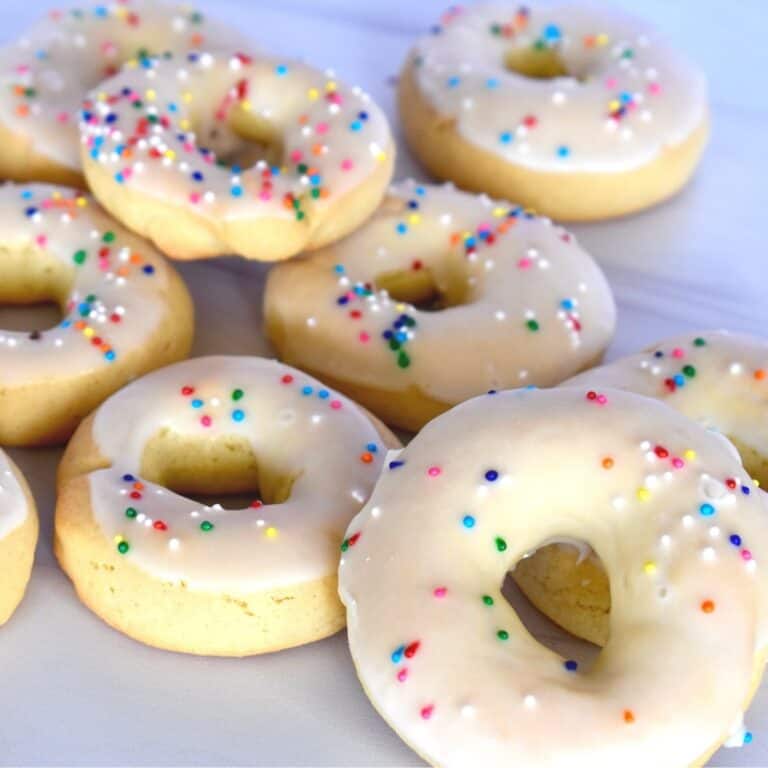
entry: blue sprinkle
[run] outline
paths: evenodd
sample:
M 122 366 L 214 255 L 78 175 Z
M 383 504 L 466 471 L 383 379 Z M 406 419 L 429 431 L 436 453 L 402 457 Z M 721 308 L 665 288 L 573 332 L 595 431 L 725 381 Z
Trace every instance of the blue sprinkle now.
M 474 517 L 470 515 L 465 515 L 462 519 L 462 523 L 465 528 L 470 529 L 475 526 L 476 521 Z
M 337 299 L 337 303 L 340 305 L 346 305 L 350 299 L 346 296 L 342 296 Z
M 732 534 L 729 538 L 730 543 L 735 546 L 737 547 L 741 545 L 742 541 L 741 537 L 736 534 Z
M 447 84 L 449 88 L 455 88 L 458 86 L 460 82 L 460 78 L 457 76 L 453 76 L 448 79 Z
M 700 506 L 699 511 L 704 516 L 710 516 L 715 513 L 715 509 L 712 504 L 705 503 Z
M 751 743 L 753 739 L 753 734 L 749 731 L 745 731 L 743 739 L 743 744 L 746 745 Z
M 22 199 L 27 200 L 32 199 L 33 195 L 33 194 L 31 190 L 23 190 L 21 194 Z
M 402 222 L 399 222 L 396 227 L 396 231 L 400 234 L 404 234 L 407 232 L 408 228 L 406 224 Z
M 362 111 L 358 113 L 358 119 L 364 121 L 368 120 L 369 115 L 366 111 Z
M 570 151 L 569 147 L 565 145 L 562 145 L 557 148 L 557 153 L 558 157 L 565 158 L 570 155 Z
M 193 408 L 197 409 L 201 408 L 204 404 L 203 400 L 199 399 L 200 398 L 195 398 L 190 403 Z
M 561 301 L 561 307 L 566 310 L 572 310 L 574 306 L 574 302 L 570 299 L 565 299 Z
M 306 385 L 301 390 L 303 396 L 308 396 L 312 394 L 313 390 L 312 386 Z
M 505 131 L 500 134 L 499 139 L 503 144 L 508 144 L 512 142 L 514 138 L 513 134 L 509 131 Z
M 676 374 L 676 375 L 672 377 L 674 383 L 679 387 L 681 387 L 685 385 L 685 379 L 683 375 L 684 374 Z
M 485 479 L 490 482 L 493 482 L 497 480 L 499 475 L 498 471 L 494 470 L 489 470 L 485 472 Z
M 121 479 L 125 482 L 133 482 L 135 481 L 135 477 L 131 474 L 124 474 Z
M 279 76 L 283 76 L 288 73 L 288 68 L 285 64 L 280 64 L 275 67 L 275 73 Z
M 578 662 L 574 660 L 566 660 L 563 665 L 566 670 L 572 672 L 576 671 L 578 668 Z
M 415 193 L 419 196 L 423 196 L 426 194 L 426 190 L 424 187 L 420 186 L 415 188 Z
M 747 486 L 745 485 L 741 487 L 742 493 L 745 495 L 749 495 L 751 492 L 750 488 Z
M 357 132 L 360 131 L 362 127 L 362 123 L 358 120 L 353 120 L 349 127 L 353 132 Z
M 391 659 L 394 664 L 398 664 L 401 660 L 403 656 L 405 650 L 405 646 L 399 646 L 391 655 Z
M 322 389 L 318 391 L 318 397 L 321 399 L 326 399 L 330 396 L 330 392 L 326 389 Z
M 111 350 L 106 352 L 104 356 L 107 360 L 111 362 L 112 361 L 116 358 L 116 353 Z
M 34 216 L 38 211 L 38 208 L 34 207 L 28 207 L 25 211 L 25 215 L 30 218 Z
M 242 195 L 243 191 L 242 187 L 238 186 L 235 186 L 231 188 L 231 195 L 235 197 L 239 197 Z
M 372 453 L 376 453 L 378 449 L 377 445 L 374 443 L 368 443 L 366 446 L 366 450 Z
M 554 42 L 561 38 L 561 30 L 557 25 L 553 24 L 549 24 L 544 28 L 543 32 L 543 36 L 546 40 Z
M 660 350 L 656 350 L 658 351 L 654 352 L 654 357 L 656 358 L 660 358 L 664 357 L 664 353 Z
M 419 205 L 418 201 L 414 200 L 410 200 L 409 202 L 408 200 L 408 207 L 413 210 L 418 209 Z
M 202 182 L 204 179 L 204 175 L 199 171 L 194 171 L 192 175 L 192 179 L 197 182 Z
M 334 266 L 334 271 L 338 274 L 343 274 L 345 270 L 344 266 L 342 264 L 338 264 Z
M 396 469 L 404 465 L 405 461 L 398 461 L 397 460 L 389 462 L 389 469 L 392 470 Z
M 154 266 L 150 265 L 145 265 L 142 269 L 142 270 L 145 274 L 149 275 L 154 274 L 155 270 Z
M 496 78 L 488 78 L 486 81 L 486 87 L 490 89 L 494 89 L 498 87 L 499 85 L 499 80 Z
M 245 417 L 245 413 L 241 409 L 237 409 L 232 412 L 232 419 L 237 422 L 241 422 Z
M 116 182 L 122 184 L 125 180 L 124 176 L 122 172 L 117 172 L 114 177 Z
M 495 389 L 490 389 L 492 390 L 488 390 L 487 394 L 489 395 L 493 395 L 497 394 L 497 390 Z

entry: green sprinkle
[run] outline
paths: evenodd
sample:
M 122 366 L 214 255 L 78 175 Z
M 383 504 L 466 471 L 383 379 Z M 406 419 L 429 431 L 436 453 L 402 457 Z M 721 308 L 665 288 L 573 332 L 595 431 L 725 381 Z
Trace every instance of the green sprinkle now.
M 130 546 L 127 541 L 122 540 L 117 544 L 117 548 L 118 552 L 122 554 L 126 554 L 129 550 Z
M 695 377 L 696 373 L 696 368 L 691 365 L 687 365 L 682 368 L 684 375 L 690 378 Z
M 350 540 L 346 539 L 342 542 L 341 546 L 341 550 L 342 552 L 346 552 L 349 548 L 349 541 Z
M 485 605 L 489 606 L 493 606 L 494 604 L 494 598 L 489 595 L 483 595 L 482 599 Z
M 321 192 L 320 188 L 313 188 L 311 191 L 311 196 L 316 199 L 319 198 Z
M 705 339 L 701 337 L 697 337 L 694 341 L 694 346 L 700 347 L 705 346 L 707 342 L 706 341 Z
M 209 521 L 206 520 L 200 523 L 200 529 L 204 532 L 208 532 L 210 531 L 214 528 L 214 524 Z
M 501 629 L 503 630 L 498 630 L 496 634 L 498 639 L 504 641 L 508 640 L 509 639 L 509 635 L 508 631 Z
M 526 322 L 526 326 L 530 331 L 535 332 L 541 328 L 537 320 L 531 319 Z
M 397 359 L 397 363 L 400 368 L 406 368 L 410 366 L 410 358 L 406 352 L 401 350 L 398 355 Z
M 401 346 L 401 342 L 394 338 L 390 338 L 389 341 L 389 346 L 391 350 L 395 351 L 399 350 Z
M 86 251 L 81 249 L 75 252 L 73 256 L 73 260 L 76 264 L 81 265 L 86 261 L 87 255 Z
M 106 243 L 110 243 L 114 241 L 115 240 L 115 236 L 114 232 L 110 231 L 107 231 L 103 236 L 102 240 Z
M 244 395 L 244 391 L 241 389 L 234 389 L 231 396 L 233 401 L 239 401 Z
M 125 513 L 126 517 L 131 518 L 136 518 L 136 517 L 138 513 L 136 509 L 132 507 L 128 507 L 125 511 Z
M 507 544 L 505 540 L 501 537 L 495 537 L 495 544 L 498 551 L 501 552 L 505 551 L 507 548 Z

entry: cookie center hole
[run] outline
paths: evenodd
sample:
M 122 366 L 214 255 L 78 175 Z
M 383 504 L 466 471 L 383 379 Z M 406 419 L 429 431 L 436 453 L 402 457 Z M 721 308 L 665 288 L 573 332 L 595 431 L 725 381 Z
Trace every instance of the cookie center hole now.
M 63 316 L 60 306 L 52 300 L 44 300 L 31 304 L 17 305 L 3 302 L 0 298 L 0 329 L 13 332 L 27 332 L 31 338 L 35 338 L 44 332 L 53 328 L 62 322 Z
M 520 560 L 506 576 L 501 593 L 514 609 L 529 633 L 542 644 L 564 657 L 576 661 L 579 665 L 592 663 L 608 640 L 610 607 L 610 591 L 608 579 L 600 558 L 585 542 L 545 544 L 530 555 Z
M 222 436 L 215 439 L 192 438 L 165 429 L 147 442 L 142 458 L 141 478 L 156 483 L 207 506 L 219 504 L 226 509 L 243 509 L 257 502 L 264 504 L 281 504 L 289 498 L 296 477 L 269 464 L 258 460 L 249 442 L 239 435 Z
M 423 312 L 434 312 L 461 305 L 467 302 L 466 281 L 447 281 L 441 286 L 430 269 L 417 262 L 411 269 L 389 271 L 379 274 L 373 282 L 378 291 L 385 290 L 392 300 L 408 304 Z
M 218 164 L 238 167 L 244 170 L 251 168 L 260 161 L 264 161 L 271 166 L 282 166 L 284 162 L 284 148 L 282 140 L 282 131 L 275 125 L 264 117 L 245 111 L 239 103 L 235 103 L 230 109 L 225 119 L 216 119 L 197 133 L 198 143 L 214 152 Z
M 531 46 L 527 47 L 513 48 L 507 51 L 504 57 L 504 65 L 507 70 L 531 79 L 544 80 L 552 79 L 571 75 L 557 49 L 552 47 L 543 47 Z

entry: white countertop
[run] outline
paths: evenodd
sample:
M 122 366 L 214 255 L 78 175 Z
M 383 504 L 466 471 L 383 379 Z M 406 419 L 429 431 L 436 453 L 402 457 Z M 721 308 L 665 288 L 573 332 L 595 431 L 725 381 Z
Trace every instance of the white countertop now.
M 374 712 L 358 683 L 349 658 L 344 634 L 303 648 L 244 660 L 198 658 L 149 649 L 111 630 L 79 603 L 51 552 L 54 473 L 61 451 L 10 451 L 29 478 L 39 506 L 43 531 L 28 595 L 14 618 L 0 632 L 0 765 L 422 765 L 420 761 Z M 603 264 L 619 301 L 619 327 L 610 356 L 626 353 L 673 332 L 720 327 L 768 335 L 767 270 L 768 90 L 762 81 L 768 60 L 763 36 L 768 18 L 768 4 L 760 0 L 725 3 L 712 0 L 616 0 L 653 21 L 705 68 L 710 78 L 713 118 L 713 138 L 694 182 L 671 203 L 624 220 L 572 227 L 583 244 Z M 396 123 L 392 80 L 412 40 L 435 21 L 444 7 L 440 0 L 222 0 L 199 0 L 200 7 L 238 25 L 259 47 L 334 68 L 341 79 L 359 83 L 373 94 Z M 260 298 L 265 267 L 229 258 L 181 267 L 199 308 L 195 353 L 270 353 L 260 331 Z M 764 684 L 745 720 L 756 738 L 749 748 L 717 752 L 711 765 L 768 765 L 768 684 Z M 52 4 L 44 0 L 0 0 L 0 30 L 9 41 Z M 397 176 L 423 175 L 401 144 Z

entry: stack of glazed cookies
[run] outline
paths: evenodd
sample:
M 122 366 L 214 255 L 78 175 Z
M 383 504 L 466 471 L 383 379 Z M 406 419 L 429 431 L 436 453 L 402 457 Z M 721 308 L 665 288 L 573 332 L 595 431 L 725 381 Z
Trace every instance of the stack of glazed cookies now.
M 386 116 L 364 91 L 311 66 L 256 52 L 248 40 L 192 9 L 145 0 L 126 1 L 52 14 L 0 51 L 0 177 L 0 304 L 57 303 L 64 319 L 48 331 L 0 331 L 0 447 L 67 444 L 58 471 L 54 550 L 78 597 L 109 625 L 143 643 L 185 653 L 236 656 L 271 652 L 324 638 L 347 626 L 352 660 L 366 693 L 383 718 L 428 762 L 437 766 L 592 765 L 699 765 L 722 744 L 750 741 L 741 719 L 761 679 L 768 648 L 768 498 L 759 486 L 768 482 L 768 340 L 699 328 L 602 366 L 617 320 L 611 288 L 597 263 L 557 221 L 601 220 L 641 210 L 678 192 L 698 163 L 709 129 L 704 75 L 645 23 L 603 7 L 500 4 L 451 9 L 406 58 L 399 83 L 399 115 L 409 148 L 440 184 L 405 180 L 392 184 L 396 146 Z M 170 262 L 230 255 L 270 263 L 263 301 L 264 329 L 279 359 L 215 355 L 190 359 L 195 311 L 184 281 Z M 0 449 L 0 626 L 12 616 L 30 578 L 38 524 L 33 497 L 17 466 Z M 604 648 L 587 669 L 538 643 L 501 591 L 509 572 L 536 608 L 569 632 Z M 196 500 L 234 494 L 254 496 L 242 510 Z

